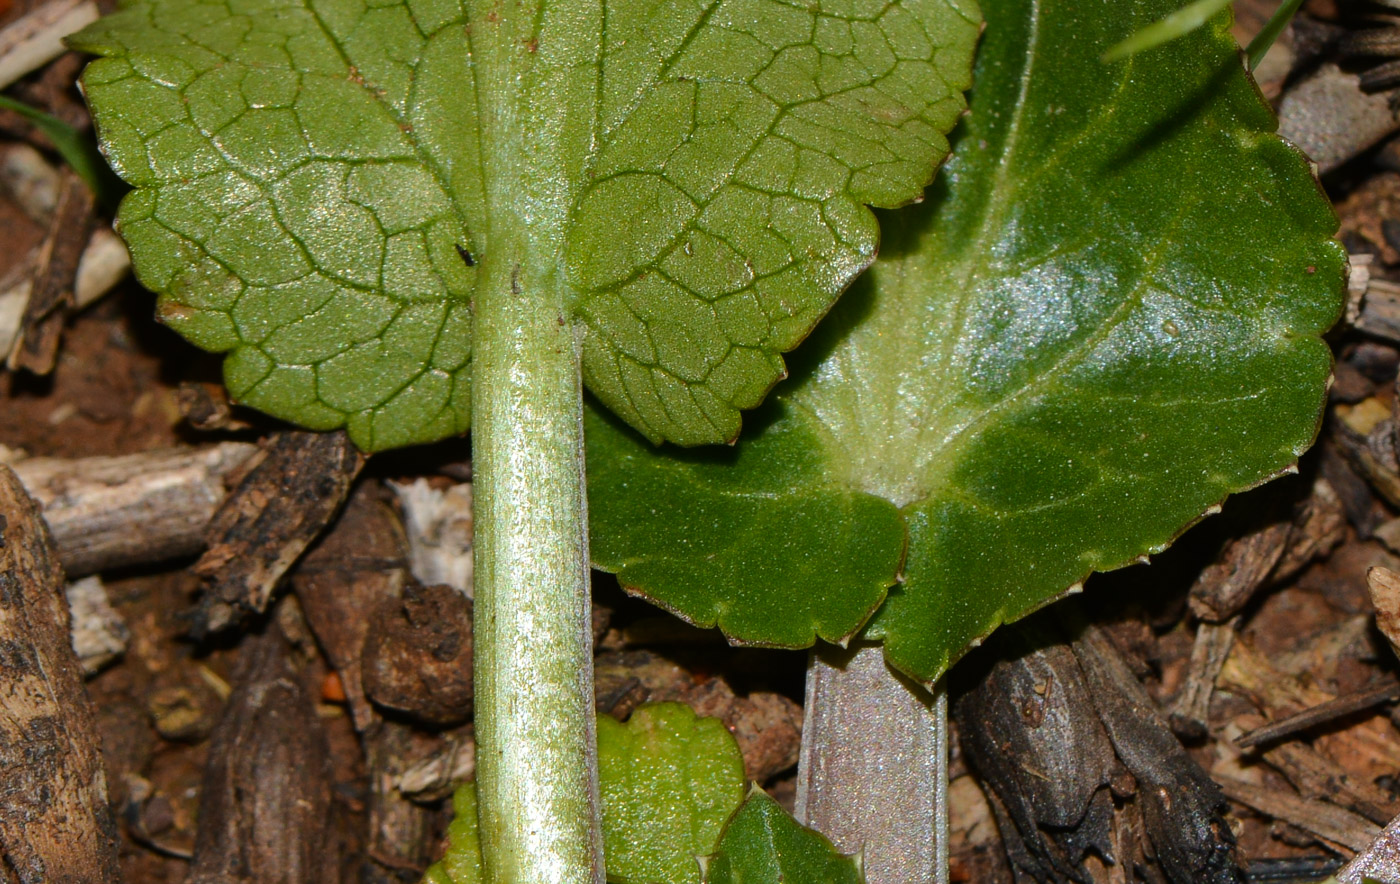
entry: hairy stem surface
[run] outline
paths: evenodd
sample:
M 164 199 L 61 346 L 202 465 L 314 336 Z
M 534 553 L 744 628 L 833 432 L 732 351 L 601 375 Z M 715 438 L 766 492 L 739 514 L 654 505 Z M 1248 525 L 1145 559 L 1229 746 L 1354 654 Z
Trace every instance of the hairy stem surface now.
M 591 131 L 592 104 L 574 94 L 590 82 L 576 75 L 580 65 L 593 65 L 602 11 L 596 2 L 498 4 L 482 0 L 471 4 L 473 62 L 483 138 L 480 154 L 489 227 L 482 238 L 473 314 L 473 444 L 476 504 L 476 729 L 483 856 L 491 884 L 600 884 L 604 882 L 593 704 L 589 582 L 579 340 L 569 308 L 571 299 L 563 261 L 565 228 L 572 203 L 577 139 Z
M 490 881 L 504 884 L 588 884 L 602 881 L 592 695 L 592 671 L 578 345 L 559 298 L 550 297 L 555 275 L 551 268 L 532 268 L 503 242 L 493 242 L 478 283 L 474 391 L 474 457 L 476 508 L 476 730 L 484 855 Z

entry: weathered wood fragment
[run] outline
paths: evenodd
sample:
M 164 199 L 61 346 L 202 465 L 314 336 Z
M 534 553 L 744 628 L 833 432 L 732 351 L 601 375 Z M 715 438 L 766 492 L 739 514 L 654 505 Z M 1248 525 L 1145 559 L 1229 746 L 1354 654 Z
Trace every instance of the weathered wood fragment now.
M 116 832 L 107 802 L 107 785 L 93 707 L 84 689 L 81 668 L 70 642 L 70 618 L 64 595 L 64 576 L 39 509 L 10 469 L 0 466 L 0 851 L 9 880 L 25 884 L 99 884 L 119 881 Z
M 258 450 L 250 443 L 226 442 L 205 448 L 160 450 L 128 455 L 76 459 L 28 458 L 13 467 L 28 492 L 40 502 L 64 568 L 69 577 L 78 577 L 104 570 L 152 563 L 198 552 L 204 544 L 204 530 L 227 494 L 225 481 Z
M 1250 731 L 1235 742 L 1242 747 L 1252 747 L 1271 743 L 1335 721 L 1340 718 L 1400 699 L 1400 684 L 1391 682 L 1336 697 Z
M 30 11 L 0 31 L 0 88 L 6 88 L 19 79 L 43 66 L 64 52 L 63 38 L 97 19 L 100 14 L 96 3 L 91 0 L 51 0 L 51 2 L 35 4 Z
M 41 375 L 51 373 L 56 363 L 59 341 L 68 314 L 75 304 L 74 287 L 79 262 L 95 219 L 93 193 L 72 170 L 64 169 L 62 174 L 57 203 L 34 270 L 33 281 L 21 323 L 19 336 L 8 356 L 7 364 L 11 370 L 22 369 Z
M 1201 739 L 1208 733 L 1210 704 L 1215 688 L 1215 683 L 1235 641 L 1238 616 L 1223 623 L 1202 622 L 1198 625 L 1186 679 L 1169 718 L 1173 730 L 1184 738 Z
M 1080 880 L 1083 862 L 1090 852 L 1106 853 L 1128 862 L 1133 853 L 1115 849 L 1113 783 L 1123 772 L 1106 733 L 1093 708 L 1083 676 L 1071 651 L 1054 636 L 1031 632 L 1035 625 L 1004 630 L 993 637 L 979 659 L 996 658 L 988 670 L 961 673 L 976 684 L 956 698 L 953 711 L 963 752 L 991 791 L 992 802 L 1011 862 L 1032 879 L 1042 881 Z
M 234 689 L 212 737 L 201 790 L 198 830 L 189 883 L 203 884 L 336 884 L 340 879 L 340 860 L 332 813 L 330 757 L 323 726 L 316 714 L 315 703 L 292 665 L 289 647 L 276 624 L 270 624 L 262 634 L 246 639 L 234 679 Z
M 239 621 L 246 615 L 264 610 L 285 573 L 338 513 L 365 459 L 343 431 L 316 433 L 295 431 L 276 434 L 265 441 L 263 457 L 224 502 L 207 527 L 208 548 L 192 570 L 206 581 L 196 633 L 218 631 Z
M 1093 704 L 1119 758 L 1135 780 L 1145 828 L 1161 870 L 1169 880 L 1183 884 L 1223 884 L 1245 880 L 1225 815 L 1227 805 L 1219 788 L 1185 750 L 1167 726 L 1146 691 L 1103 634 L 1094 625 L 1083 626 L 1071 646 L 1084 676 Z M 1072 629 L 1078 627 L 1073 614 L 1061 613 Z
M 376 704 L 430 725 L 447 726 L 464 722 L 473 710 L 472 603 L 464 594 L 446 584 L 424 587 L 414 582 L 405 586 L 400 597 L 383 601 L 372 616 L 364 648 L 361 676 L 365 693 Z
M 1327 844 L 1348 852 L 1358 852 L 1367 848 L 1381 832 L 1381 828 L 1363 817 L 1324 801 L 1309 799 L 1223 777 L 1220 786 L 1228 797 L 1256 810 L 1269 817 L 1283 821 L 1315 836 Z
M 368 884 L 386 884 L 418 880 L 427 865 L 435 858 L 437 821 L 434 812 L 409 800 L 399 787 L 405 773 L 438 744 L 436 739 L 399 722 L 380 719 L 365 737 L 366 760 L 370 773 L 368 860 L 363 870 L 363 880 Z
M 1151 869 L 1154 879 L 1179 884 L 1235 884 L 1244 880 L 1224 816 L 1225 797 L 1180 745 L 1106 634 L 1058 611 L 1049 611 L 994 636 L 983 659 L 991 672 L 958 699 L 954 707 L 963 751 L 993 789 L 993 803 L 1012 862 L 1036 881 L 1133 880 L 1133 869 Z
M 398 599 L 404 587 L 411 581 L 403 527 L 377 481 L 359 482 L 333 526 L 318 539 L 295 568 L 290 579 L 308 624 L 326 657 L 338 673 L 356 729 L 365 733 L 376 717 L 364 693 L 361 676 L 364 648 L 373 619 L 380 606 Z

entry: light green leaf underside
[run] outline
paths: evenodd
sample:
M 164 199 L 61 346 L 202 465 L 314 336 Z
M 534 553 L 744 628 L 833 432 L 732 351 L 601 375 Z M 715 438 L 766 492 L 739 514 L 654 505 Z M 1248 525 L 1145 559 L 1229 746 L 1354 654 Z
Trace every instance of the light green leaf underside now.
M 715 853 L 706 863 L 705 884 L 862 884 L 864 878 L 857 858 L 840 854 L 824 836 L 797 823 L 768 795 L 754 787 L 740 809 L 728 823 Z M 898 825 L 898 820 L 890 820 L 891 825 Z
M 224 367 L 231 393 L 249 405 L 316 429 L 345 425 L 362 448 L 379 449 L 458 434 L 469 424 L 472 271 L 457 247 L 481 256 L 486 219 L 481 144 L 529 143 L 530 133 L 483 131 L 471 54 L 498 35 L 486 3 L 475 23 L 454 0 L 144 0 L 74 36 L 72 46 L 101 56 L 82 78 L 106 152 L 116 171 L 135 187 L 117 218 L 142 282 L 162 295 L 161 316 L 202 348 L 231 352 Z M 555 34 L 542 24 L 527 64 L 575 64 L 550 47 L 592 45 L 598 64 L 566 70 L 571 102 L 565 141 L 584 155 L 565 157 L 572 195 L 542 227 L 565 231 L 551 247 L 568 271 L 576 315 L 585 327 L 584 374 L 588 387 L 646 435 L 690 444 L 733 438 L 742 408 L 756 405 L 783 370 L 779 353 L 796 345 L 874 254 L 878 228 L 864 204 L 894 206 L 913 200 L 948 150 L 944 136 L 962 112 L 978 22 L 971 0 L 828 0 L 808 5 L 772 0 L 609 0 L 594 14 L 540 17 L 563 28 L 591 22 L 596 32 Z
M 698 717 L 690 707 L 674 702 L 640 706 L 624 725 L 605 715 L 598 716 L 598 754 L 607 879 L 614 884 L 701 884 L 700 858 L 714 851 L 725 824 L 745 801 L 744 763 L 736 741 L 719 719 Z M 482 879 L 475 786 L 467 783 L 454 794 L 454 819 L 448 831 L 449 847 L 442 861 L 427 871 L 423 884 L 478 884 Z
M 713 850 L 725 823 L 743 802 L 745 791 L 743 758 L 733 737 L 718 718 L 699 718 L 689 707 L 677 702 L 642 706 L 623 724 L 607 716 L 598 717 L 598 758 L 606 864 L 609 880 L 621 884 L 701 884 L 700 867 L 696 858 Z
M 1042 605 L 1095 571 L 1118 567 L 1160 549 L 1223 496 L 1258 483 L 1293 462 L 1315 435 L 1331 358 L 1320 336 L 1339 314 L 1345 254 L 1331 236 L 1337 223 L 1301 156 L 1273 135 L 1274 119 L 1241 68 L 1224 21 L 1111 67 L 1098 61 L 1107 45 L 1171 10 L 1174 0 L 1008 0 L 990 8 L 969 119 L 925 205 L 885 215 L 882 256 L 793 360 L 794 374 L 753 422 L 765 426 L 730 454 L 662 460 L 616 425 L 592 418 L 588 454 L 594 559 L 636 592 L 746 642 L 803 644 L 859 629 L 884 587 L 903 577 L 869 627 L 898 667 L 928 681 L 999 623 Z M 824 576 L 802 571 L 787 555 L 815 547 L 870 550 L 869 558 Z M 685 513 L 750 510 L 762 525 L 689 520 Z M 819 528 L 789 518 L 793 506 L 811 513 Z M 903 568 L 888 550 L 907 540 Z M 769 615 L 803 609 L 796 622 Z M 767 547 L 746 540 L 766 532 Z

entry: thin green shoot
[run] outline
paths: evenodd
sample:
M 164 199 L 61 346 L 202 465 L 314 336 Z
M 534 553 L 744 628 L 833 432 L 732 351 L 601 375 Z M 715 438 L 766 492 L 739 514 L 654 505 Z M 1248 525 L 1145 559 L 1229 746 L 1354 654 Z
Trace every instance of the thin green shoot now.
M 1202 26 L 1229 4 L 1230 0 L 1197 0 L 1147 27 L 1137 31 L 1104 53 L 1101 61 L 1109 63 L 1124 59 L 1174 40 Z M 1269 50 L 1302 5 L 1302 0 L 1285 0 L 1251 41 L 1246 51 L 1250 70 L 1256 70 Z
M 1257 70 L 1269 50 L 1302 5 L 1303 0 L 1285 0 L 1260 31 L 1250 42 L 1246 51 L 1250 70 Z
M 1200 27 L 1229 5 L 1230 0 L 1196 0 L 1156 22 L 1135 32 L 1127 38 L 1106 51 L 1102 57 L 1102 62 L 1109 63 L 1124 59 L 1179 38 Z
M 0 95 L 0 108 L 10 110 L 26 118 L 48 137 L 61 157 L 86 184 L 103 207 L 109 210 L 114 209 L 126 187 L 115 175 L 100 154 L 94 141 L 60 119 L 7 96 Z

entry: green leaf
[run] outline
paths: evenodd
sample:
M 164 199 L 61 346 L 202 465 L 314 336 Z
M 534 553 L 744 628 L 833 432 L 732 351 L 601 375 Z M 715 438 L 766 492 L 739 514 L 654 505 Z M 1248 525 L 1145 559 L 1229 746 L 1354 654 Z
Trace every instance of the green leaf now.
M 944 135 L 962 114 L 979 20 L 972 0 L 832 0 L 797 5 L 779 0 L 606 0 L 598 3 L 546 2 L 523 39 L 488 0 L 140 0 L 69 39 L 73 47 L 99 55 L 82 79 L 106 153 L 117 172 L 135 187 L 117 218 L 143 283 L 161 294 L 161 318 L 206 350 L 229 351 L 224 373 L 231 393 L 245 403 L 314 429 L 345 425 L 362 448 L 381 449 L 460 433 L 470 421 L 472 260 L 485 257 L 491 225 L 529 224 L 530 256 L 565 273 L 571 309 L 583 332 L 583 372 L 587 386 L 646 436 L 689 444 L 733 439 L 742 409 L 756 405 L 784 370 L 779 354 L 797 344 L 874 255 L 878 230 L 866 205 L 897 206 L 916 198 L 948 150 Z M 489 212 L 512 160 L 550 163 L 537 192 L 517 194 L 512 209 Z M 517 87 L 528 90 L 527 110 L 549 118 L 517 124 L 497 113 Z
M 743 759 L 734 738 L 719 719 L 698 717 L 690 707 L 678 702 L 639 706 L 624 725 L 604 714 L 597 717 L 599 775 L 608 881 L 618 884 L 699 884 L 702 872 L 697 858 L 714 851 L 725 824 L 745 800 Z M 427 871 L 423 884 L 478 884 L 482 879 L 476 788 L 469 782 L 454 794 L 454 819 L 448 830 L 449 847 L 442 861 Z
M 603 829 L 608 880 L 622 884 L 699 884 L 701 877 L 697 857 L 713 851 L 725 823 L 745 799 L 743 758 L 734 739 L 719 719 L 697 717 L 690 707 L 678 702 L 639 707 L 624 725 L 607 716 L 598 717 L 599 775 L 603 809 Z
M 1321 336 L 1341 311 L 1345 253 L 1331 238 L 1337 222 L 1301 155 L 1274 135 L 1275 120 L 1239 65 L 1236 45 L 1219 20 L 1152 53 L 1105 67 L 1097 59 L 1123 32 L 1161 17 L 1172 0 L 1008 0 L 990 6 L 971 110 L 944 175 L 924 205 L 881 218 L 887 238 L 880 259 L 793 360 L 793 374 L 751 423 L 764 428 L 731 451 L 664 458 L 607 418 L 593 414 L 587 426 L 592 555 L 628 587 L 704 626 L 717 624 L 741 641 L 800 645 L 857 631 L 886 586 L 895 586 L 868 629 L 897 667 L 927 682 L 996 626 L 1073 589 L 1092 571 L 1120 567 L 1161 549 L 1227 495 L 1259 483 L 1291 465 L 1315 436 L 1331 362 Z
M 1125 39 L 1108 49 L 1103 55 L 1103 62 L 1115 62 L 1175 40 L 1206 24 L 1210 19 L 1224 11 L 1230 4 L 1230 0 L 1197 0 L 1170 13 L 1160 20 L 1138 30 Z
M 864 881 L 858 858 L 841 855 L 827 839 L 820 834 L 797 823 L 771 798 L 755 786 L 742 806 L 726 826 L 715 853 L 706 863 L 705 884 L 856 884 Z
M 422 884 L 482 884 L 484 880 L 478 822 L 478 801 L 474 784 L 467 783 L 456 790 L 453 796 L 453 818 L 446 832 L 447 848 L 441 860 L 429 868 L 425 873 Z

